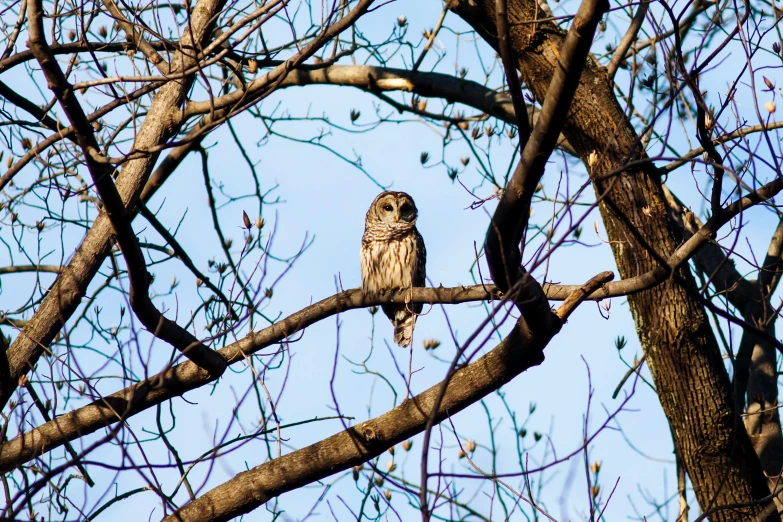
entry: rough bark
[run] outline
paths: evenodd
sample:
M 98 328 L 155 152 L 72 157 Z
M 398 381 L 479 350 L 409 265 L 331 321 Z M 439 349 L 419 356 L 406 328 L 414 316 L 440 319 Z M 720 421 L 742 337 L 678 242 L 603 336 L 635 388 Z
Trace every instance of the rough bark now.
M 716 293 L 724 296 L 730 304 L 738 310 L 744 320 L 770 337 L 765 337 L 750 329 L 744 330 L 734 363 L 734 392 L 737 409 L 746 412 L 744 423 L 752 444 L 762 464 L 771 490 L 778 488 L 783 467 L 783 441 L 778 404 L 777 350 L 769 338 L 775 338 L 775 311 L 769 299 L 780 279 L 779 275 L 783 245 L 783 220 L 772 238 L 766 259 L 756 281 L 749 280 L 741 275 L 717 243 L 709 242 L 693 256 L 695 266 L 705 280 L 709 281 Z M 680 226 L 686 241 L 703 225 L 668 189 L 664 188 L 670 213 Z M 783 508 L 781 497 L 776 497 L 778 509 Z
M 771 490 L 780 487 L 781 472 L 783 474 L 783 441 L 778 404 L 777 350 L 768 339 L 747 330 L 743 335 L 738 358 L 749 359 L 747 375 L 746 397 L 738 398 L 747 400 L 745 426 L 766 473 Z M 764 264 L 754 285 L 756 292 L 741 311 L 745 320 L 775 338 L 775 322 L 778 313 L 770 300 L 780 280 L 781 258 L 783 251 L 783 222 L 781 220 L 772 238 Z M 779 511 L 783 511 L 783 497 L 777 495 L 776 500 Z
M 778 405 L 778 398 L 776 349 L 768 340 L 750 333 L 745 333 L 741 342 L 741 352 L 747 345 L 751 358 L 747 389 L 747 403 L 745 420 L 745 426 L 754 448 L 760 459 L 768 480 L 770 489 L 780 487 L 781 473 L 783 469 L 783 442 Z M 766 313 L 747 316 L 745 320 L 751 320 L 774 338 L 775 332 L 774 323 L 765 325 Z M 779 511 L 783 506 L 780 495 L 776 499 Z M 770 307 L 764 307 L 767 313 Z
M 628 297 L 639 336 L 679 453 L 682 457 L 702 509 L 761 500 L 770 494 L 761 466 L 734 405 L 730 382 L 715 338 L 702 305 L 694 296 L 696 285 L 686 267 L 656 288 Z M 649 271 L 676 249 L 678 236 L 677 225 L 668 217 L 661 180 L 653 168 L 632 168 L 623 174 L 595 183 L 596 191 L 610 191 L 600 208 L 621 277 L 627 278 Z M 594 175 L 622 167 L 625 162 L 644 156 L 637 136 L 618 103 L 604 69 L 589 57 L 563 133 L 586 165 L 588 155 L 595 151 L 601 159 L 591 170 Z M 520 71 L 527 86 L 540 102 L 546 92 L 565 35 L 552 22 L 518 23 L 535 19 L 538 12 L 535 1 L 511 0 L 508 5 L 512 44 L 518 58 Z M 497 49 L 494 1 L 449 0 L 449 7 L 476 29 L 487 42 Z M 762 512 L 764 503 L 753 503 L 742 508 L 716 511 L 711 520 L 745 520 Z

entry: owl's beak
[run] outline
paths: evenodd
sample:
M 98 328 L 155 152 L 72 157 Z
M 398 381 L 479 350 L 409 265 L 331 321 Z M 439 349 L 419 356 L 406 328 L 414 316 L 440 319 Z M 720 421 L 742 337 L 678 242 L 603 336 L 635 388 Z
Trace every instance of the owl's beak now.
M 395 216 L 395 222 L 399 222 L 400 218 L 400 216 L 401 215 L 397 214 Z

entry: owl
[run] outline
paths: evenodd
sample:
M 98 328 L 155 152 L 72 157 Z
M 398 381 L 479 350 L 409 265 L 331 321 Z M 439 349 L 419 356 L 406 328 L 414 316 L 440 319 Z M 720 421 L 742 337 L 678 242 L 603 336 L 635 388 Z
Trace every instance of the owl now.
M 372 203 L 366 215 L 364 233 L 361 244 L 362 289 L 368 295 L 378 294 L 386 291 L 425 286 L 426 251 L 423 239 L 416 228 L 417 210 L 412 198 L 404 192 L 385 191 L 378 195 Z M 394 326 L 394 342 L 403 347 L 410 346 L 417 315 L 422 311 L 422 304 L 410 303 L 382 304 L 382 309 Z

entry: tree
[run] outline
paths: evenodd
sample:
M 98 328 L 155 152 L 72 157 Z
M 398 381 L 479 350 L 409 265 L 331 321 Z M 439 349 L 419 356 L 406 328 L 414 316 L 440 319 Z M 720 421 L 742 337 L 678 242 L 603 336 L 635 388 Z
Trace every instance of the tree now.
M 777 9 L 749 2 L 615 3 L 590 0 L 555 7 L 530 0 L 450 0 L 444 5 L 395 4 L 408 18 L 373 0 L 318 3 L 201 1 L 169 4 L 19 0 L 2 11 L 6 49 L 0 57 L 0 94 L 4 99 L 1 237 L 9 253 L 2 276 L 4 303 L 0 392 L 4 439 L 0 452 L 7 518 L 97 520 L 142 497 L 166 520 L 227 520 L 265 506 L 273 520 L 286 512 L 280 494 L 323 484 L 306 518 L 326 505 L 334 518 L 461 519 L 553 518 L 550 471 L 580 460 L 587 494 L 578 516 L 596 521 L 616 502 L 590 452 L 630 409 L 638 386 L 650 386 L 661 405 L 672 435 L 678 495 L 650 503 L 662 518 L 673 501 L 680 520 L 688 520 L 691 494 L 708 520 L 778 519 L 783 448 L 777 397 L 777 289 L 783 245 L 783 225 L 774 199 L 782 187 L 774 73 L 781 61 Z M 308 236 L 292 254 L 292 227 L 271 212 L 287 203 L 258 157 L 290 166 L 280 143 L 325 151 L 370 183 L 385 187 L 352 144 L 361 140 L 384 144 L 378 153 L 388 165 L 414 155 L 421 168 L 447 175 L 425 181 L 443 198 L 470 197 L 469 220 L 485 232 L 476 244 L 444 226 L 453 247 L 472 250 L 471 287 L 446 283 L 367 297 L 335 280 L 336 294 L 311 304 L 312 289 L 291 284 L 315 244 Z M 575 450 L 557 450 L 552 434 L 527 433 L 536 405 L 525 410 L 501 388 L 544 361 L 544 350 L 577 326 L 565 322 L 586 299 L 600 302 L 591 319 L 609 311 L 609 298 L 626 298 L 644 355 L 631 363 L 615 394 L 626 392 L 593 427 L 591 379 L 581 442 Z M 444 317 L 438 340 L 424 338 L 406 355 L 383 342 L 385 323 L 376 306 L 393 301 L 428 303 Z M 388 137 L 415 123 L 425 123 L 440 142 L 440 160 L 407 141 L 393 151 Z M 328 357 L 315 363 L 295 343 L 337 316 Z M 378 100 L 372 114 L 336 101 L 323 116 L 302 107 L 304 93 L 327 91 L 361 103 Z M 489 443 L 462 437 L 456 413 L 476 411 L 484 405 Z M 366 206 L 351 183 L 333 182 L 324 198 L 329 208 Z M 370 346 L 346 347 L 339 313 L 368 307 L 365 324 L 349 328 Z M 599 262 L 567 269 L 572 260 L 611 250 L 620 278 Z M 289 441 L 288 431 L 304 424 L 319 435 L 308 443 Z M 321 388 L 295 372 L 310 363 L 322 371 Z M 196 416 L 203 416 L 209 444 L 194 443 Z M 440 7 L 437 23 L 419 34 L 412 28 Z M 585 224 L 600 215 L 599 240 L 586 239 Z M 305 389 L 293 405 L 282 396 L 291 386 Z M 311 212 L 302 217 L 313 226 L 331 219 Z M 414 456 L 403 475 L 396 452 Z M 459 312 L 446 304 L 485 303 Z M 205 190 L 207 204 L 192 197 L 194 189 Z M 342 233 L 338 222 L 329 231 L 333 240 Z M 366 379 L 347 385 L 351 371 Z M 431 332 L 423 317 L 416 331 Z M 566 492 L 575 475 L 566 471 Z

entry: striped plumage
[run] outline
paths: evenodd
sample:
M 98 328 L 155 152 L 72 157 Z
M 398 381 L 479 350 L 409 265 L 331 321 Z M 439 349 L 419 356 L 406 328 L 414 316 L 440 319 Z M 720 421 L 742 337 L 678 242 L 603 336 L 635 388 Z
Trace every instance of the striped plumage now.
M 367 213 L 361 247 L 362 287 L 366 294 L 371 295 L 391 290 L 425 286 L 426 251 L 423 240 L 416 228 L 417 210 L 412 198 L 404 192 L 387 191 L 378 195 L 371 205 Z M 394 326 L 394 343 L 404 347 L 410 346 L 417 313 L 421 313 L 422 305 L 414 303 L 382 304 L 382 309 Z

